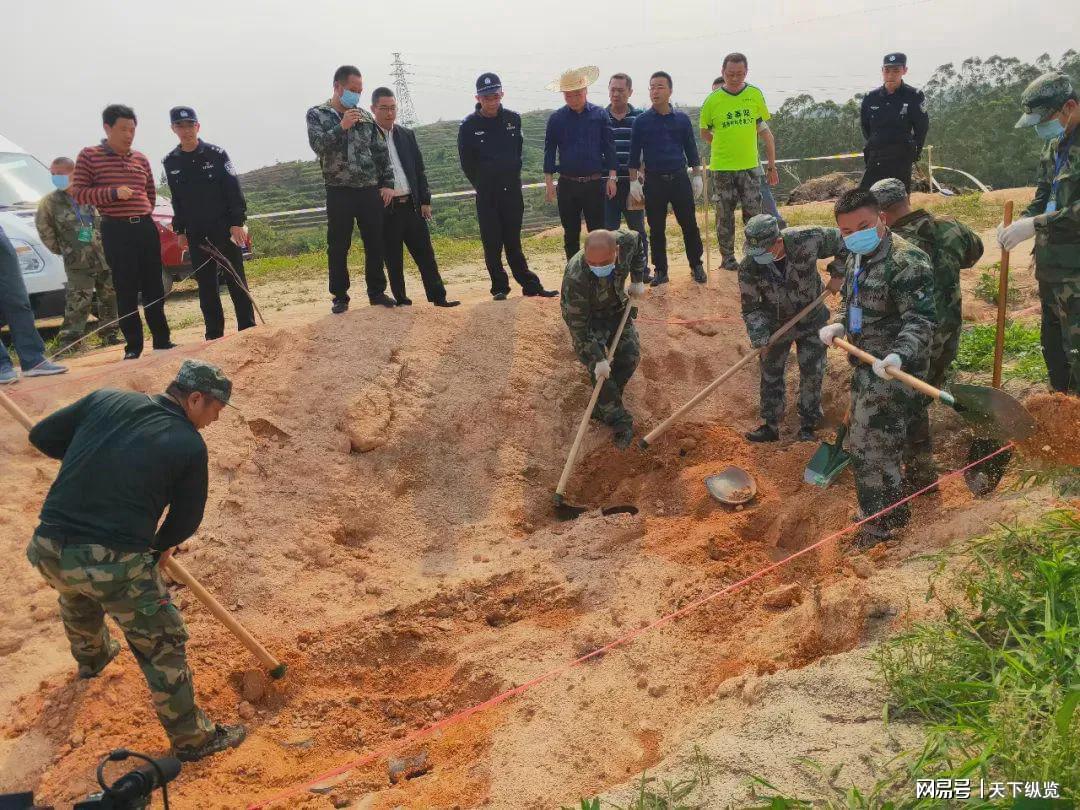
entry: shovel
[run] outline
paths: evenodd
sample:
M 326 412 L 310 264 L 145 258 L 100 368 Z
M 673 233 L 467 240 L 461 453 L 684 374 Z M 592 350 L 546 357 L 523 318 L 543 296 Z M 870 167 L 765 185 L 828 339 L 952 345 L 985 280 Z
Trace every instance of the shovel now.
M 597 378 L 590 400 L 581 421 L 554 495 L 555 508 L 557 517 L 562 520 L 573 519 L 588 511 L 590 507 L 567 504 L 564 500 L 564 494 L 582 441 L 605 379 Z M 633 299 L 628 297 L 623 315 L 606 354 L 608 362 L 612 360 L 633 305 Z M 629 513 L 636 514 L 637 508 L 631 505 L 606 507 L 602 510 L 603 514 Z
M 821 304 L 831 291 L 827 288 L 812 302 L 806 306 L 771 335 L 767 343 L 743 357 L 645 436 L 639 442 L 642 449 L 647 449 L 649 445 L 670 428 L 672 424 L 697 405 L 725 381 L 768 349 L 784 334 L 797 324 L 802 318 Z
M 851 457 L 843 448 L 843 444 L 848 428 L 849 417 L 846 417 L 837 429 L 834 443 L 823 442 L 815 452 L 804 471 L 804 481 L 826 489 L 850 463 Z
M 287 666 L 278 660 L 234 617 L 175 559 L 168 559 L 163 566 L 164 570 L 175 580 L 184 584 L 204 605 L 260 662 L 274 679 L 280 679 L 286 674 Z M 29 431 L 33 426 L 32 420 L 18 405 L 5 394 L 0 391 L 0 405 Z
M 890 377 L 933 399 L 953 409 L 976 428 L 979 434 L 1007 441 L 1025 440 L 1035 432 L 1035 421 L 1020 402 L 1002 390 L 979 385 L 954 385 L 949 391 L 938 389 L 906 372 L 891 367 L 886 370 Z M 868 365 L 876 362 L 878 358 L 837 336 L 832 343 Z

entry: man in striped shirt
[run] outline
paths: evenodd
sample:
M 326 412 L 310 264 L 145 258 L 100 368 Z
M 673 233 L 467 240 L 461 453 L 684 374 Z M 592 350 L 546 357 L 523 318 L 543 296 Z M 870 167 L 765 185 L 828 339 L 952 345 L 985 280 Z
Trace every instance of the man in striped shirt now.
M 605 229 L 613 231 L 619 228 L 624 216 L 628 227 L 639 234 L 641 245 L 641 259 L 643 263 L 643 282 L 648 283 L 651 279 L 648 267 L 648 240 L 643 209 L 639 207 L 635 209 L 628 208 L 628 200 L 630 184 L 628 166 L 629 162 L 631 134 L 634 121 L 642 111 L 628 103 L 633 91 L 631 78 L 626 73 L 616 73 L 609 80 L 609 104 L 606 110 L 613 131 L 617 161 L 617 189 L 615 197 L 605 200 Z
M 99 145 L 85 148 L 78 155 L 71 185 L 71 195 L 78 204 L 95 206 L 102 216 L 101 235 L 107 262 L 111 268 L 118 309 L 121 316 L 120 327 L 126 342 L 124 359 L 137 359 L 143 351 L 143 331 L 138 309 L 140 293 L 155 351 L 173 348 L 163 302 L 164 295 L 159 235 L 151 216 L 156 200 L 155 180 L 149 161 L 143 154 L 132 149 L 137 122 L 134 111 L 125 105 L 113 104 L 105 108 L 102 117 L 106 137 Z

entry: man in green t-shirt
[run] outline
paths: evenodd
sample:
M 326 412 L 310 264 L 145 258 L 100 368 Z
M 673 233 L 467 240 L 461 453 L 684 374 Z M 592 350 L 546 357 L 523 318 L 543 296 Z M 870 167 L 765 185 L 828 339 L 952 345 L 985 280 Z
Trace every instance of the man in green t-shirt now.
M 765 143 L 767 158 L 767 182 L 775 186 L 779 180 L 776 167 L 775 140 L 770 129 L 758 126 L 758 122 L 767 122 L 771 117 L 760 89 L 746 83 L 748 64 L 744 54 L 732 53 L 725 57 L 722 70 L 724 84 L 707 98 L 701 109 L 699 125 L 704 139 L 710 143 L 710 186 L 716 210 L 717 237 L 725 269 L 732 271 L 738 270 L 734 249 L 735 224 L 734 215 L 736 206 L 742 208 L 743 223 L 763 211 L 760 188 L 760 167 L 757 138 Z

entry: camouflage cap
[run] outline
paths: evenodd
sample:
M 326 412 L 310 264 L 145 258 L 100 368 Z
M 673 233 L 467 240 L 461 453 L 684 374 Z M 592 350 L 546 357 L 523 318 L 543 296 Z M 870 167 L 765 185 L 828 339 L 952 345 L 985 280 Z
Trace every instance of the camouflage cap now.
M 182 364 L 175 379 L 176 384 L 187 391 L 193 392 L 197 391 L 213 397 L 225 404 L 229 404 L 232 388 L 232 384 L 219 367 L 201 360 L 185 359 Z
M 1021 94 L 1020 103 L 1024 113 L 1016 123 L 1015 128 L 1030 127 L 1040 123 L 1044 118 L 1060 109 L 1074 92 L 1069 76 L 1061 73 L 1051 72 L 1040 76 L 1029 84 Z
M 780 229 L 777 219 L 769 214 L 759 214 L 752 217 L 745 226 L 745 234 L 748 253 L 752 255 L 760 255 L 768 251 L 780 235 Z
M 902 181 L 895 178 L 886 178 L 876 182 L 870 187 L 870 191 L 876 199 L 881 208 L 889 208 L 907 200 L 908 193 Z

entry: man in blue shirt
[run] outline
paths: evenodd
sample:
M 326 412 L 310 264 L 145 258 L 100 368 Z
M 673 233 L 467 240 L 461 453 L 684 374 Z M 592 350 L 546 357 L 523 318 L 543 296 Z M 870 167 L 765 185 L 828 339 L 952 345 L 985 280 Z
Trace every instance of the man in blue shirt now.
M 564 230 L 564 248 L 568 261 L 579 251 L 582 215 L 589 231 L 603 228 L 605 223 L 605 200 L 615 197 L 617 186 L 617 164 L 612 128 L 606 110 L 587 102 L 587 89 L 599 75 L 598 67 L 590 66 L 566 72 L 548 87 L 563 93 L 566 105 L 551 115 L 547 122 L 545 137 L 544 170 L 548 203 L 558 201 L 559 216 Z M 554 181 L 556 170 L 560 174 L 557 192 Z
M 628 103 L 633 91 L 631 78 L 626 73 L 616 73 L 610 78 L 608 87 L 610 103 L 606 109 L 613 132 L 617 161 L 617 191 L 615 196 L 605 201 L 605 229 L 613 231 L 619 229 L 623 216 L 628 226 L 638 234 L 641 242 L 641 257 L 643 264 L 643 281 L 647 283 L 652 280 L 648 268 L 648 243 L 644 211 L 640 206 L 633 208 L 628 207 L 629 185 L 629 159 L 632 128 L 635 119 L 642 111 Z
M 652 287 L 668 282 L 668 268 L 665 230 L 669 204 L 682 230 L 687 259 L 695 282 L 704 284 L 707 279 L 702 263 L 703 245 L 695 214 L 694 198 L 702 194 L 703 184 L 696 141 L 689 117 L 671 106 L 672 79 L 668 73 L 659 70 L 650 77 L 649 91 L 652 107 L 638 116 L 633 125 L 629 160 L 630 194 L 637 199 L 643 198 L 652 239 L 655 274 Z M 693 181 L 687 175 L 687 166 L 693 169 Z M 641 172 L 643 152 L 645 169 Z M 639 178 L 644 173 L 644 185 Z

